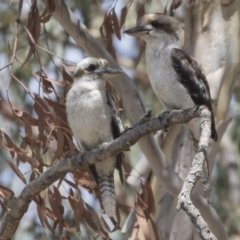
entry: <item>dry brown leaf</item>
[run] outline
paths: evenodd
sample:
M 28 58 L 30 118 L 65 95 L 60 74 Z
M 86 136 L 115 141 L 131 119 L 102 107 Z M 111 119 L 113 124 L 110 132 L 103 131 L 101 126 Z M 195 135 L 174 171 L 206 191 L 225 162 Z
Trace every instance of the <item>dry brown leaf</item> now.
M 64 149 L 64 152 L 70 151 L 68 152 L 72 155 L 78 153 L 78 150 L 76 149 L 74 144 L 73 143 L 72 138 L 70 139 L 68 135 L 64 133 L 64 134 L 67 144 L 66 144 L 63 146 L 67 149 Z
M 37 43 L 40 35 L 40 19 L 39 12 L 37 6 L 37 2 L 36 0 L 32 0 L 32 4 L 29 13 L 27 23 L 27 27 L 33 38 L 35 42 L 36 43 Z M 35 48 L 35 47 L 32 43 L 30 39 L 29 38 L 29 43 L 31 47 Z
M 149 218 L 152 226 L 153 232 L 155 236 L 155 239 L 160 239 L 159 233 L 157 228 L 156 224 L 151 217 Z
M 143 193 L 142 191 L 142 199 L 145 204 L 146 207 L 147 205 L 147 209 L 143 209 L 146 210 L 148 212 L 148 216 L 149 215 L 155 211 L 155 207 L 153 193 L 151 187 L 148 183 L 141 185 Z
M 85 208 L 83 214 L 84 217 L 86 221 L 89 226 L 90 227 L 101 236 L 104 238 L 108 238 L 108 234 L 101 228 L 100 220 L 98 216 L 94 210 L 90 205 L 85 202 Z
M 80 220 L 82 217 L 84 210 L 83 200 L 80 197 L 78 198 L 75 197 L 73 191 L 70 191 L 70 193 L 68 197 L 69 202 L 74 212 L 76 227 L 76 229 L 79 233 L 80 231 Z
M 61 104 L 58 102 L 53 101 L 50 99 L 44 98 L 44 100 L 47 104 L 53 108 L 54 114 L 54 118 L 50 119 L 55 123 L 56 127 L 61 128 L 61 130 L 67 134 L 70 138 L 72 136 L 72 132 L 68 124 L 66 113 L 66 109 L 65 105 Z
M 73 78 L 66 72 L 65 68 L 63 68 L 62 73 L 62 77 L 64 81 L 70 84 L 74 83 L 73 82 Z M 75 70 L 76 66 L 75 68 L 74 66 L 74 72 Z
M 143 210 L 141 204 L 142 206 L 141 201 L 138 200 L 136 204 L 135 203 L 135 208 L 137 220 L 139 224 L 144 236 L 146 240 L 151 240 L 147 222 L 147 218 L 146 218 Z
M 23 140 L 32 148 L 40 147 L 41 145 L 39 140 L 35 139 L 34 139 L 26 134 L 25 137 L 22 137 Z
M 64 61 L 62 58 L 62 63 L 64 71 L 65 70 L 67 70 L 71 72 L 75 72 L 76 68 L 76 64 L 74 65 L 69 65 L 65 62 Z
M 115 31 L 116 36 L 120 41 L 121 39 L 121 35 L 120 28 L 117 16 L 114 9 L 112 11 L 112 18 L 114 29 L 114 33 Z
M 110 30 L 107 26 L 108 12 L 106 12 L 104 16 L 104 20 L 101 26 L 100 25 L 100 29 L 99 29 L 102 37 L 104 40 L 106 35 L 107 36 L 111 35 L 111 32 L 108 31 Z
M 121 29 L 124 24 L 126 19 L 126 18 L 128 10 L 128 7 L 126 6 L 124 7 L 123 7 L 121 11 L 120 23 L 120 27 Z
M 55 230 L 58 225 L 58 229 L 59 235 L 63 234 L 63 230 L 65 226 L 64 227 L 61 223 L 60 225 L 58 220 L 56 220 L 53 225 L 53 229 Z
M 26 112 L 15 109 L 13 109 L 13 113 L 21 120 L 25 123 L 29 123 L 32 126 L 37 126 L 38 124 L 38 119 L 37 119 L 33 117 L 29 114 Z
M 92 193 L 94 188 L 96 187 L 96 183 L 95 182 L 89 174 L 89 172 L 85 172 L 85 173 L 81 171 L 75 171 L 73 174 L 73 178 L 76 183 L 89 190 L 90 193 Z
M 76 205 L 74 200 L 74 196 L 73 192 L 72 195 L 70 190 L 70 194 L 68 197 L 68 200 L 71 207 L 74 212 Z M 73 189 L 69 189 L 71 190 Z
M 43 227 L 47 226 L 46 227 L 52 232 L 53 235 L 54 232 L 52 228 L 47 219 L 47 215 L 45 203 L 41 196 L 37 195 L 34 200 L 35 200 L 35 201 L 37 205 L 37 210 L 38 216 Z
M 50 0 L 46 0 L 45 4 L 47 9 L 49 13 L 53 13 L 55 10 L 55 1 Z
M 77 211 L 75 219 L 76 223 L 76 228 L 79 232 L 80 230 L 80 222 L 84 211 L 84 207 L 82 198 L 78 199 Z
M 97 231 L 100 227 L 101 223 L 100 225 L 100 220 L 97 214 L 93 208 L 87 203 L 85 202 L 84 216 L 86 219 L 89 225 L 93 230 Z
M 46 122 L 50 121 L 54 123 L 55 121 L 55 117 L 51 111 L 50 110 L 48 105 L 46 101 L 36 94 L 34 95 L 35 99 L 35 102 L 33 106 L 34 109 L 39 118 L 38 125 L 38 132 L 39 130 L 38 138 L 40 141 L 42 146 L 47 142 L 47 138 L 45 135 L 45 126 L 47 126 Z
M 14 196 L 14 192 L 10 189 L 6 187 L 1 184 L 0 185 L 0 193 L 2 197 L 2 198 L 7 199 L 12 199 Z
M 17 156 L 16 160 L 17 160 L 18 164 L 19 163 L 19 161 L 24 162 L 22 163 L 28 162 L 31 166 L 32 168 L 36 168 L 39 166 L 35 163 L 37 162 L 33 160 L 34 159 L 29 156 L 29 155 L 22 153 L 18 153 Z M 17 163 L 17 167 L 18 165 Z
M 26 150 L 20 148 L 15 145 L 12 141 L 8 135 L 0 130 L 0 142 L 10 153 L 13 159 L 15 155 L 15 154 L 20 153 L 26 153 Z
M 63 180 L 72 187 L 76 189 L 78 189 L 78 185 L 77 184 L 72 182 L 69 180 L 65 178 Z M 70 188 L 71 191 L 73 189 Z M 71 192 L 70 190 L 70 195 L 71 193 Z
M 118 22 L 118 20 L 115 13 L 115 18 L 114 15 L 114 8 L 111 9 L 111 10 L 105 13 L 104 20 L 100 28 L 100 31 L 101 35 L 105 41 L 106 48 L 115 60 L 116 58 L 116 54 L 113 46 L 112 39 L 112 35 L 114 32 L 115 28 L 114 27 L 114 23 L 115 25 L 117 34 L 121 39 L 120 28 Z
M 46 23 L 50 20 L 51 16 L 51 13 L 50 15 L 47 9 L 46 7 L 40 17 L 40 22 L 42 23 Z
M 41 77 L 41 80 L 45 82 L 43 83 L 47 85 L 48 83 L 50 87 L 50 85 L 53 85 L 50 83 L 53 83 L 59 86 L 63 87 L 67 84 L 63 81 L 60 81 L 48 78 L 49 77 Z M 54 89 L 53 86 L 52 87 L 52 89 Z
M 106 48 L 113 58 L 116 60 L 116 54 L 113 44 L 112 39 L 110 39 L 107 43 Z
M 47 102 L 46 103 L 45 99 L 42 99 L 39 95 L 35 94 L 34 93 L 35 102 L 38 103 L 44 113 L 50 115 L 48 116 L 52 118 L 51 121 L 53 118 L 51 112 L 49 109 Z
M 151 185 L 149 184 L 147 185 L 148 191 L 148 201 L 149 211 L 149 215 L 155 213 L 155 201 L 154 196 Z
M 32 0 L 31 2 L 32 2 L 28 17 L 27 22 L 27 28 L 28 30 L 31 34 L 34 41 L 34 44 L 32 41 L 30 37 L 28 35 L 28 40 L 30 47 L 29 51 L 23 65 L 28 62 L 31 57 L 35 52 L 36 51 L 35 47 L 35 43 L 37 43 L 40 36 L 40 32 L 41 28 L 40 23 L 40 18 L 36 0 Z
M 65 225 L 65 223 L 63 217 L 64 212 L 64 208 L 61 202 L 61 198 L 59 199 L 56 195 L 52 193 L 50 189 L 48 189 L 48 197 L 49 203 L 53 211 L 57 218 L 59 225 L 60 226 L 64 227 Z
M 58 187 L 57 189 L 54 185 L 53 188 L 54 190 L 54 194 L 56 198 L 57 199 L 61 201 L 62 197 L 58 189 Z
M 4 209 L 4 210 L 9 212 L 11 209 L 9 208 L 6 200 L 3 202 L 0 200 L 0 207 L 1 205 L 2 209 Z
M 62 131 L 60 130 L 62 129 L 57 129 L 56 132 L 57 146 L 57 150 L 54 154 L 52 161 L 55 161 L 53 160 L 57 159 L 63 155 L 63 151 L 62 151 L 64 144 L 64 136 Z
M 144 15 L 145 13 L 145 8 L 144 4 L 145 3 L 141 4 L 139 8 L 137 10 L 137 19 L 138 19 Z
M 33 170 L 29 178 L 29 182 L 33 181 L 35 179 L 36 175 L 34 171 Z
M 57 217 L 55 213 L 48 208 L 46 206 L 46 212 L 48 217 L 54 221 L 58 220 L 57 219 Z
M 7 199 L 7 193 L 1 189 L 0 190 L 0 197 L 4 198 L 2 199 Z
M 55 92 L 55 90 L 52 83 L 51 82 L 51 81 L 46 80 L 49 79 L 45 77 L 41 77 L 40 80 L 42 83 L 42 87 L 43 91 L 45 94 L 49 94 L 53 92 Z
M 26 180 L 23 174 L 22 173 L 15 164 L 10 161 L 6 159 L 6 160 L 12 169 L 21 180 L 26 184 Z
M 80 231 L 80 227 L 78 231 L 75 227 L 73 227 L 69 226 L 66 222 L 65 225 L 65 227 L 66 231 L 75 233 L 79 233 Z
M 39 102 L 35 101 L 35 102 L 33 106 L 35 111 L 39 118 L 38 125 L 38 129 L 39 133 L 38 138 L 41 142 L 44 142 L 44 136 L 45 124 L 45 120 L 47 115 L 46 114 Z

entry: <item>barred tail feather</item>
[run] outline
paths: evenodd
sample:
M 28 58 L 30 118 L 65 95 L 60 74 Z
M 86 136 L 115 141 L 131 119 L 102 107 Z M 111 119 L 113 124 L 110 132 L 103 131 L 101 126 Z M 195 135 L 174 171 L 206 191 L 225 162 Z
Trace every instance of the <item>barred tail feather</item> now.
M 102 201 L 104 210 L 106 214 L 110 217 L 116 218 L 116 203 L 115 196 L 114 183 L 114 179 L 113 174 L 109 174 L 111 175 L 98 175 L 99 185 Z

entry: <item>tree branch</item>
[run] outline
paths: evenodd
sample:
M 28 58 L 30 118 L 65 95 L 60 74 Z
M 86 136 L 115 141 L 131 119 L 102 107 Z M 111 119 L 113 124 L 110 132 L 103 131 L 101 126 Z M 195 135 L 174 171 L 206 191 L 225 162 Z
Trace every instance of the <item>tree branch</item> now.
M 61 161 L 44 172 L 36 179 L 31 182 L 25 187 L 12 208 L 5 218 L 1 226 L 0 233 L 0 240 L 11 238 L 17 227 L 24 213 L 27 211 L 28 207 L 34 196 L 42 191 L 69 172 L 79 169 L 87 168 L 90 165 L 126 150 L 132 145 L 136 143 L 140 138 L 158 130 L 167 128 L 173 124 L 180 123 L 185 123 L 195 117 L 200 117 L 201 107 L 195 107 L 187 110 L 169 112 L 165 112 L 158 117 L 147 122 L 136 126 L 136 127 L 127 131 L 117 139 L 109 143 L 105 143 L 99 147 L 91 151 L 81 154 L 74 155 L 71 157 L 66 157 Z
M 216 238 L 211 232 L 207 224 L 204 220 L 200 214 L 198 209 L 195 208 L 190 198 L 191 193 L 198 180 L 201 178 L 201 175 L 204 164 L 207 160 L 207 149 L 209 145 L 209 141 L 211 134 L 211 113 L 206 107 L 200 110 L 201 122 L 201 134 L 198 145 L 197 152 L 195 156 L 191 167 L 187 177 L 184 183 L 182 190 L 179 195 L 177 208 L 179 211 L 181 207 L 188 215 L 190 219 L 199 233 L 201 238 L 205 240 L 210 240 L 208 239 L 216 240 Z

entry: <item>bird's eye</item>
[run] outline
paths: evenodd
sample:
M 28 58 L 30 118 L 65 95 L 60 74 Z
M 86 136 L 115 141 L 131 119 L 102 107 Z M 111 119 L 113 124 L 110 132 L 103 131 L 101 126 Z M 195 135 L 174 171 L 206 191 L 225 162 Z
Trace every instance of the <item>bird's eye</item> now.
M 158 21 L 154 20 L 151 22 L 151 25 L 154 27 L 158 27 L 159 25 Z
M 90 64 L 87 69 L 89 71 L 94 71 L 96 68 L 96 66 L 92 64 Z

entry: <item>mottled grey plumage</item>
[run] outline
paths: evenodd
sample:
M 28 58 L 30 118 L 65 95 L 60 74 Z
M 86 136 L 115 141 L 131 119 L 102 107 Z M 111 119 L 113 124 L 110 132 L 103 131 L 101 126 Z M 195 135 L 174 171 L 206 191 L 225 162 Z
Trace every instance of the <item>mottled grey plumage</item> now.
M 153 90 L 165 108 L 170 109 L 183 109 L 190 108 L 196 105 L 204 105 L 208 107 L 212 114 L 212 131 L 211 136 L 213 140 L 217 141 L 218 137 L 216 132 L 213 112 L 210 100 L 211 101 L 209 87 L 206 78 L 197 62 L 187 53 L 181 49 L 180 42 L 180 22 L 172 17 L 156 13 L 154 14 L 147 14 L 140 18 L 136 27 L 125 31 L 129 35 L 141 37 L 146 43 L 146 61 L 148 74 Z M 200 123 L 199 119 L 193 119 L 185 126 L 190 129 L 195 138 L 198 140 L 200 136 Z
M 118 116 L 118 111 L 114 101 L 105 88 L 106 79 L 112 77 L 121 72 L 122 71 L 109 68 L 107 61 L 103 59 L 87 58 L 78 63 L 74 76 L 74 83 L 67 95 L 66 102 L 66 106 L 68 121 L 74 136 L 83 152 L 91 150 L 105 142 L 109 142 L 120 136 L 122 129 L 120 118 Z M 104 209 L 106 213 L 109 217 L 115 217 L 116 205 L 113 172 L 115 167 L 117 167 L 120 173 L 120 178 L 122 179 L 121 159 L 122 153 L 117 156 L 111 157 L 95 164 L 90 167 L 93 175 L 96 181 L 99 185 Z

